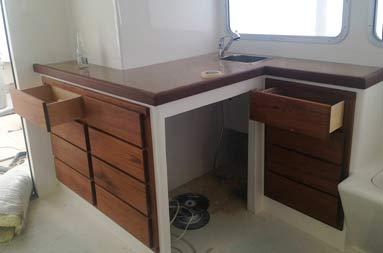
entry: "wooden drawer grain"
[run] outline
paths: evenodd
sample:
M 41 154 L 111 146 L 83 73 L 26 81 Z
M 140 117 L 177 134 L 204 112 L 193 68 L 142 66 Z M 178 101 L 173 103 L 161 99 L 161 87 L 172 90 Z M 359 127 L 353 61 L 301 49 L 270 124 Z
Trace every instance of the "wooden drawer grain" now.
M 94 179 L 96 184 L 100 186 L 127 203 L 137 209 L 144 214 L 148 215 L 147 197 L 146 188 L 145 184 L 142 183 L 121 171 L 107 164 L 96 158 L 92 159 L 94 174 Z
M 276 128 L 270 127 L 266 127 L 266 139 L 269 145 L 273 145 L 273 144 L 284 147 L 284 148 L 294 150 L 307 155 L 327 161 L 340 165 L 343 163 L 344 156 L 345 142 L 345 134 L 342 132 L 337 132 L 333 134 L 327 139 L 323 139 L 315 138 L 308 136 Z
M 337 191 L 338 182 L 340 182 L 342 170 L 340 166 L 335 165 L 294 152 L 272 145 L 270 145 L 267 151 L 266 168 L 269 170 L 298 182 L 328 193 L 338 197 L 338 189 Z
M 86 152 L 64 140 L 52 134 L 51 136 L 52 146 L 54 156 L 64 162 L 71 167 L 88 178 L 90 178 L 90 171 L 89 167 L 88 156 Z
M 265 185 L 265 195 L 271 198 L 301 212 L 321 221 L 331 226 L 341 229 L 343 225 L 343 219 L 339 219 L 340 213 L 340 200 L 337 198 L 322 192 L 318 191 L 275 174 L 271 172 L 266 172 Z
M 96 185 L 97 206 L 99 210 L 109 217 L 135 237 L 149 247 L 151 247 L 149 220 L 147 217 L 137 211 L 102 188 Z
M 46 85 L 40 86 L 22 90 L 11 89 L 10 92 L 12 99 L 15 112 L 29 121 L 39 126 L 44 126 L 50 132 L 52 127 L 58 125 L 80 119 L 84 116 L 82 96 L 59 88 Z
M 92 186 L 92 182 L 88 179 L 61 161 L 59 159 L 55 158 L 55 166 L 57 179 L 91 204 L 95 204 L 93 197 Z
M 141 117 L 139 113 L 108 103 L 92 98 L 88 97 L 84 97 L 85 111 L 85 120 L 88 125 L 101 130 L 117 137 L 140 147 L 144 147 Z
M 259 121 L 271 126 L 315 137 L 328 138 L 329 134 L 342 127 L 343 121 L 344 101 L 340 100 L 317 102 L 305 98 L 305 94 L 300 93 L 290 94 L 289 88 L 272 88 L 262 91 L 253 91 L 251 97 L 251 119 Z
M 91 149 L 91 153 L 98 158 L 109 163 L 114 166 L 145 183 L 145 169 L 144 154 L 143 150 L 121 140 L 115 138 L 105 133 L 99 131 L 89 127 L 89 136 Z
M 57 136 L 58 136 L 67 141 L 86 151 L 87 149 L 85 133 L 85 126 L 82 124 L 78 122 L 74 121 L 53 127 L 52 128 L 52 133 Z

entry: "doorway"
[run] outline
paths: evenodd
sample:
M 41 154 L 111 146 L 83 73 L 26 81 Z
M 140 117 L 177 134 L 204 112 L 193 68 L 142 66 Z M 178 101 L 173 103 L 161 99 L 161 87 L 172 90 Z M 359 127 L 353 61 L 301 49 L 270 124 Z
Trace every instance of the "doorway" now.
M 26 140 L 25 137 L 23 123 L 20 117 L 14 113 L 13 107 L 10 95 L 10 89 L 15 88 L 16 87 L 9 45 L 2 3 L 1 5 L 0 18 L 0 176 L 17 167 L 21 167 L 28 171 L 29 175 L 31 175 L 30 165 L 28 160 Z

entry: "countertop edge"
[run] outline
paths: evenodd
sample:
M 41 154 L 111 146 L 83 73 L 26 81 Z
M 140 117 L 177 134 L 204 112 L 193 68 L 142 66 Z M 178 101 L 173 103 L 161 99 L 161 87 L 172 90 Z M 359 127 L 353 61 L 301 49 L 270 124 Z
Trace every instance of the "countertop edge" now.
M 264 75 L 321 83 L 337 86 L 359 89 L 364 90 L 377 84 L 383 80 L 383 68 L 378 69 L 365 76 L 359 76 L 343 75 L 328 73 L 278 67 L 265 65 L 265 66 L 258 67 L 212 79 L 203 80 L 180 87 L 156 93 L 151 92 L 115 83 L 62 70 L 48 65 L 34 64 L 33 67 L 34 71 L 40 74 L 65 81 L 78 84 L 84 87 L 118 96 L 152 106 L 157 106 L 208 91 Z
M 75 83 L 80 85 L 94 90 L 98 90 L 104 92 L 119 96 L 146 104 L 151 105 L 155 105 L 155 94 L 138 89 L 130 87 L 124 86 L 110 82 L 90 77 L 87 77 L 72 73 L 52 67 L 45 65 L 37 64 L 33 64 L 33 68 L 35 72 L 44 75 L 62 80 L 68 82 Z

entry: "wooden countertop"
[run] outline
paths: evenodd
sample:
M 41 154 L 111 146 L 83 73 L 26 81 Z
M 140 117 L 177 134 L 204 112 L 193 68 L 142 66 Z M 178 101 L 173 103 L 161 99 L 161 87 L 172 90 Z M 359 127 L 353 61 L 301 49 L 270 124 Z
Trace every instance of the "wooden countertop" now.
M 46 65 L 34 64 L 35 72 L 81 85 L 99 91 L 116 95 L 147 104 L 156 106 L 207 91 L 263 75 L 268 75 L 302 80 L 360 89 L 366 89 L 383 80 L 383 68 L 375 67 L 306 60 L 275 57 L 267 60 L 252 64 L 224 61 L 219 60 L 215 53 L 199 56 L 127 70 L 119 70 L 91 64 L 86 70 L 80 70 L 74 61 Z M 201 72 L 207 70 L 221 70 L 225 75 L 214 79 L 201 79 Z

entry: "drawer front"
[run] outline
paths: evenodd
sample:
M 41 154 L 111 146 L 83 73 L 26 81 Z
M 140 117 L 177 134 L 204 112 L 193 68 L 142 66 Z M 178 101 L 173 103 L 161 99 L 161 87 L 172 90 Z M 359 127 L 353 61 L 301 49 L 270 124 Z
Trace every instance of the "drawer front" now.
M 333 195 L 338 196 L 337 186 L 341 178 L 341 167 L 316 159 L 306 156 L 296 152 L 294 152 L 272 145 L 269 146 L 267 152 L 266 165 L 266 169 L 289 178 L 293 180 Z
M 52 134 L 51 136 L 52 146 L 54 156 L 62 161 L 80 173 L 90 179 L 90 173 L 87 153 L 79 148 Z
M 52 127 L 52 133 L 57 136 L 61 137 L 63 139 L 84 150 L 87 150 L 86 140 L 85 133 L 85 126 L 82 124 L 75 121 L 71 122 Z
M 15 112 L 29 121 L 39 126 L 46 127 L 48 131 L 51 131 L 51 127 L 72 121 L 77 119 L 81 119 L 84 115 L 83 106 L 83 101 L 81 96 L 77 94 L 58 88 L 44 85 L 28 89 L 21 90 L 11 89 L 10 91 Z
M 89 126 L 92 126 L 140 147 L 143 147 L 143 137 L 141 117 L 139 113 L 122 108 L 109 103 L 106 103 L 102 101 L 88 97 L 84 97 L 85 111 L 85 120 Z
M 93 165 L 94 177 L 95 183 L 100 186 L 138 210 L 144 214 L 148 215 L 147 199 L 146 190 L 145 184 L 142 183 L 121 171 L 107 164 L 96 158 L 93 158 L 92 161 Z
M 121 140 L 117 139 L 112 136 L 91 128 L 89 128 L 89 135 L 91 150 L 91 154 L 104 161 L 105 161 L 121 170 L 138 179 L 145 183 L 144 156 L 143 150 L 129 144 Z
M 331 135 L 328 139 L 324 139 L 314 138 L 309 136 L 303 135 L 280 129 L 271 127 L 266 127 L 266 138 L 267 142 L 271 145 L 275 144 L 283 147 L 289 149 L 297 151 L 304 154 L 340 165 L 343 163 L 344 156 L 345 142 L 345 134 L 342 132 L 337 132 Z
M 93 197 L 92 186 L 92 182 L 87 178 L 82 175 L 67 165 L 56 158 L 55 161 L 56 175 L 58 180 L 61 182 L 80 196 L 92 204 L 95 204 Z
M 323 104 L 310 101 L 281 95 L 273 89 L 262 91 L 255 91 L 251 93 L 251 119 L 262 122 L 271 126 L 288 130 L 294 132 L 300 133 L 315 137 L 326 138 L 334 131 L 342 127 L 343 117 L 344 102 L 334 105 Z
M 131 207 L 108 192 L 102 188 L 96 185 L 97 206 L 99 210 L 109 217 L 135 237 L 149 247 L 151 247 L 150 237 L 149 220 L 148 218 Z
M 286 178 L 277 175 L 271 172 L 266 172 L 265 187 L 265 195 L 292 208 L 321 221 L 331 226 L 341 229 L 343 225 L 343 219 L 340 218 L 340 202 L 337 198 L 294 182 Z

